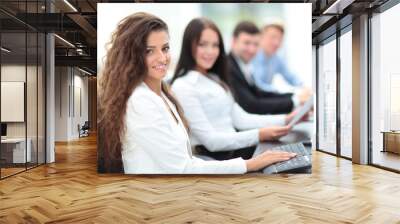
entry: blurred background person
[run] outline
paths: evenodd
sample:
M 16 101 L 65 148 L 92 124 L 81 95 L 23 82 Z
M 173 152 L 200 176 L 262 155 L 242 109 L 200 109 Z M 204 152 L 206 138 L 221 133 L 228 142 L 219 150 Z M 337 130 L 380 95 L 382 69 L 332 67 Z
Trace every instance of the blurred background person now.
M 259 49 L 260 31 L 254 23 L 249 21 L 242 21 L 235 26 L 233 33 L 233 37 L 231 45 L 231 51 L 228 56 L 229 78 L 230 87 L 237 103 L 245 110 L 250 113 L 263 114 L 273 114 L 288 113 L 293 110 L 294 106 L 291 93 L 286 93 L 268 92 L 261 89 L 256 86 L 253 77 L 254 67 L 251 61 L 255 56 Z
M 267 92 L 273 92 L 271 93 L 281 92 L 279 86 L 275 86 L 273 83 L 274 76 L 281 75 L 286 82 L 297 88 L 292 98 L 295 106 L 302 104 L 311 96 L 312 92 L 309 88 L 305 88 L 300 78 L 289 69 L 286 63 L 277 53 L 282 45 L 285 32 L 284 26 L 278 22 L 272 22 L 274 23 L 269 23 L 262 28 L 261 39 L 260 44 L 261 48 L 252 62 L 254 67 L 254 71 L 253 76 L 255 84 L 257 87 Z

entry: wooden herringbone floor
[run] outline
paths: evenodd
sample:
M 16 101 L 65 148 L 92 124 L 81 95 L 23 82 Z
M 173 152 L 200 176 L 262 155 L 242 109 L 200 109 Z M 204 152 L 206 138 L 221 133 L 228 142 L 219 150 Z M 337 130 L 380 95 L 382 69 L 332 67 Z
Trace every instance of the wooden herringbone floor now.
M 184 177 L 170 176 L 145 176 L 99 175 L 96 171 L 96 144 L 94 136 L 79 141 L 56 145 L 56 163 L 40 167 L 0 181 L 0 223 L 174 223 L 374 223 L 400 223 L 400 175 L 372 167 L 355 165 L 348 161 L 317 152 L 313 156 L 313 173 L 309 175 L 289 175 L 267 176 L 248 175 L 242 176 L 188 176 Z

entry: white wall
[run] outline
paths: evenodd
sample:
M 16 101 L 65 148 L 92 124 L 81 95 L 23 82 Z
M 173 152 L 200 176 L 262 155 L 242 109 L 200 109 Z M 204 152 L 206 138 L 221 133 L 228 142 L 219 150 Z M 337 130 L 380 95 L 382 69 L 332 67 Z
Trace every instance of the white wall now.
M 26 72 L 25 69 L 26 69 L 25 65 L 11 64 L 7 65 L 2 65 L 1 68 L 1 80 L 4 81 L 18 81 L 25 82 L 25 76 Z M 25 137 L 25 122 L 10 122 L 12 123 L 7 123 L 7 137 Z M 8 108 L 1 108 L 1 110 L 5 110 Z M 27 70 L 30 70 L 29 66 Z
M 75 70 L 74 74 L 74 93 L 73 91 L 74 97 L 73 95 L 74 101 L 74 107 L 75 113 L 73 113 L 72 125 L 71 134 L 73 138 L 77 138 L 79 134 L 77 129 L 78 123 L 81 127 L 83 125 L 85 121 L 88 121 L 88 77 L 82 77 L 80 72 L 77 70 Z M 79 109 L 82 109 L 81 114 L 79 110 Z M 79 99 L 79 94 L 80 94 L 80 98 Z M 79 89 L 80 93 L 78 93 Z M 81 106 L 81 108 L 78 107 Z M 79 72 L 78 74 L 76 73 Z M 81 102 L 78 101 L 80 100 Z
M 302 3 L 300 4 L 284 4 L 285 28 L 285 54 L 287 61 L 288 67 L 303 81 L 305 85 L 311 88 L 312 84 L 312 67 L 311 69 L 312 61 L 312 47 L 311 15 L 312 15 L 311 8 L 311 3 L 306 4 Z
M 11 64 L 7 64 L 9 65 L 2 65 L 1 68 L 1 80 L 4 81 L 13 81 L 24 82 L 26 83 L 25 77 L 26 73 L 26 68 L 28 73 L 28 74 L 32 74 L 34 72 L 36 75 L 36 67 L 30 66 L 25 67 L 25 65 Z M 25 137 L 25 127 L 26 122 L 7 122 L 7 136 L 10 137 Z M 27 94 L 28 97 L 36 97 L 36 90 L 35 88 L 35 92 L 30 93 L 29 91 Z M 30 116 L 34 114 L 28 113 L 28 121 L 34 120 L 32 119 L 36 117 L 36 113 L 35 115 L 34 113 L 35 117 Z M 32 99 L 27 99 L 28 103 L 32 101 Z M 9 108 L 1 108 L 1 110 L 6 110 Z M 32 125 L 28 125 L 28 128 L 32 127 Z M 29 129 L 28 131 L 28 135 L 30 133 Z
M 39 163 L 44 163 L 44 133 L 45 135 L 44 127 L 45 123 L 44 118 L 44 84 L 42 68 L 41 66 L 36 66 L 29 65 L 27 66 L 19 64 L 3 64 L 1 67 L 1 71 L 2 81 L 21 82 L 26 82 L 26 107 L 23 105 L 20 112 L 24 114 L 26 110 L 27 117 L 26 121 L 20 122 L 7 122 L 7 137 L 14 138 L 24 138 L 25 134 L 29 140 L 30 138 L 32 161 L 36 163 L 37 154 L 38 152 Z M 13 108 L 7 107 L 2 107 L 1 110 L 13 113 L 17 111 L 6 111 L 8 110 L 13 110 Z M 2 98 L 7 96 L 2 95 Z
M 67 141 L 79 138 L 78 128 L 78 124 L 83 125 L 88 119 L 88 78 L 83 76 L 81 72 L 75 68 L 67 67 L 56 67 L 56 76 L 55 107 L 55 127 L 56 131 L 55 136 L 55 141 Z M 76 105 L 82 105 L 82 114 L 79 113 L 79 107 Z M 81 94 L 81 97 L 77 97 Z M 80 93 L 78 93 L 79 89 Z
M 68 94 L 69 80 L 68 71 L 69 71 L 67 67 L 56 67 L 55 70 L 55 141 L 68 141 L 68 121 L 69 113 L 68 115 L 69 104 L 68 102 L 69 98 Z

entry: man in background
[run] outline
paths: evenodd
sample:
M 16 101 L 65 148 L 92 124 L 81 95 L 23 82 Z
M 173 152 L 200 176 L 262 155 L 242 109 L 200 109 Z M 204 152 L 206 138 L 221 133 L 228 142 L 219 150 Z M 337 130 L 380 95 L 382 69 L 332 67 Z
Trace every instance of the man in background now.
M 233 33 L 232 48 L 228 58 L 228 62 L 230 70 L 230 86 L 237 102 L 243 109 L 250 113 L 265 114 L 277 114 L 288 113 L 292 111 L 295 105 L 293 101 L 294 96 L 291 93 L 283 94 L 271 91 L 265 91 L 257 87 L 253 77 L 254 73 L 254 66 L 251 62 L 256 55 L 259 49 L 260 31 L 254 23 L 246 21 L 242 21 L 236 26 Z
M 283 26 L 279 23 L 271 23 L 264 26 L 261 32 L 261 42 L 260 40 L 261 49 L 252 61 L 254 68 L 253 78 L 256 86 L 266 92 L 274 93 L 281 92 L 279 86 L 274 86 L 272 83 L 274 76 L 280 74 L 286 82 L 295 87 L 297 87 L 297 92 L 292 99 L 295 107 L 302 104 L 312 95 L 311 90 L 307 88 L 304 88 L 301 79 L 288 68 L 285 61 L 277 55 L 277 52 L 281 47 L 285 31 Z

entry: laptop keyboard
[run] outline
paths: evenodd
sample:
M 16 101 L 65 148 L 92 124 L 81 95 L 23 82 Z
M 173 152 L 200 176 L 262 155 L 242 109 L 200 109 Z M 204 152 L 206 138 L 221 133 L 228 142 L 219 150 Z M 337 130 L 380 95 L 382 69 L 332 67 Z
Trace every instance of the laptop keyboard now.
M 297 156 L 287 161 L 281 162 L 276 163 L 267 167 L 263 170 L 263 173 L 270 174 L 278 173 L 302 168 L 307 168 L 311 167 L 312 162 L 311 159 L 311 149 L 306 149 L 302 143 L 297 143 L 295 144 L 289 144 L 276 147 L 270 149 L 268 150 L 275 151 L 284 151 L 294 153 L 298 154 L 297 155 Z

